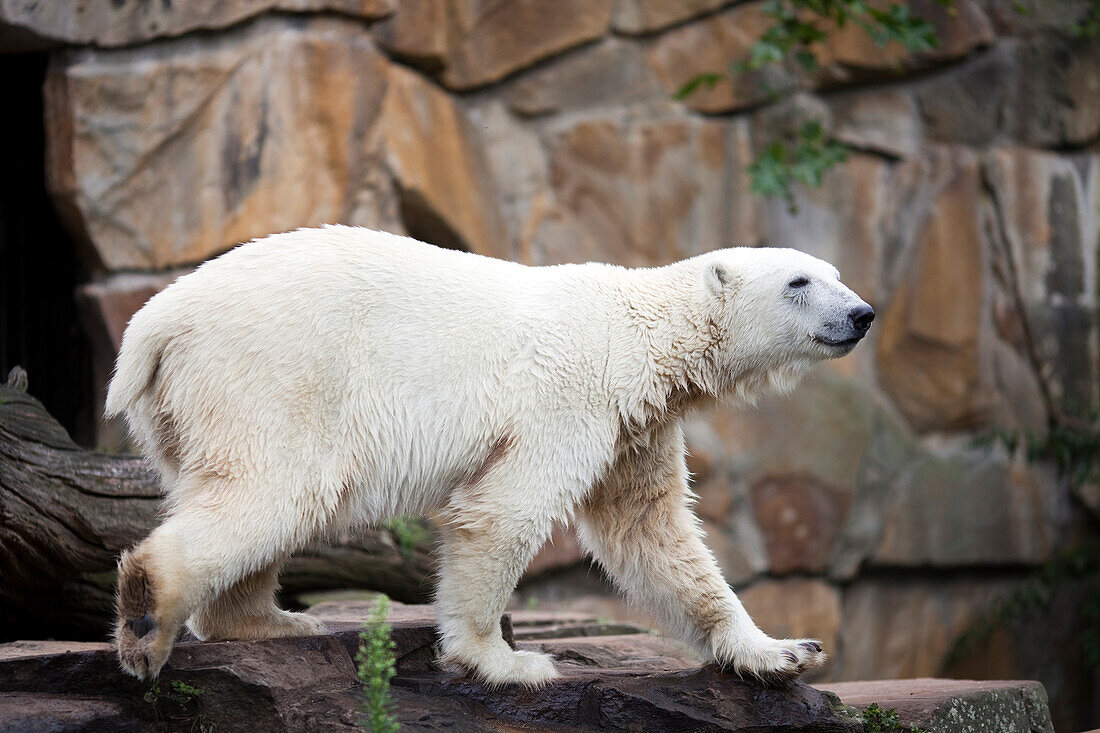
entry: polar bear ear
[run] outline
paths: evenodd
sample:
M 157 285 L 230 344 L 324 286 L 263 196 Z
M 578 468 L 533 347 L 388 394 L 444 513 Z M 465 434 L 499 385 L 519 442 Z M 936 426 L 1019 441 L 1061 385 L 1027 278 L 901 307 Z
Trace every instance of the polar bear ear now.
M 735 278 L 733 274 L 725 264 L 720 262 L 713 262 L 706 267 L 704 277 L 706 285 L 710 291 L 716 296 L 720 296 L 728 292 L 733 286 Z

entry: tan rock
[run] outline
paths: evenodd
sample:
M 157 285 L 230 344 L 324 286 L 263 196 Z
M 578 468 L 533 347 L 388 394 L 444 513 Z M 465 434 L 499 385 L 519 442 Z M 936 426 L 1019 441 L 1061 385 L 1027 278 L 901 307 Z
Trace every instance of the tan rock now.
M 860 580 L 848 587 L 844 593 L 841 634 L 841 653 L 835 657 L 829 676 L 833 680 L 891 679 L 940 676 L 947 656 L 957 637 L 990 608 L 993 602 L 1011 589 L 1012 581 L 938 578 L 934 580 Z
M 567 109 L 586 108 L 597 106 L 626 105 L 649 98 L 663 96 L 663 92 L 645 61 L 639 45 L 611 38 L 572 53 L 519 77 L 505 92 L 504 97 L 513 110 L 522 115 L 542 115 Z
M 1044 498 L 1053 492 L 1054 477 L 1046 471 L 997 458 L 978 459 L 973 456 L 940 457 L 926 454 L 895 485 L 883 509 L 884 520 L 881 540 L 872 557 L 872 563 L 889 566 L 1036 565 L 1048 559 L 1068 521 L 1065 511 L 1053 511 Z
M 376 134 L 384 151 L 382 155 L 400 186 L 402 220 L 410 235 L 438 244 L 505 258 L 509 253 L 485 154 L 465 112 L 450 95 L 413 72 L 394 66 L 389 73 L 390 82 Z
M 861 149 L 871 150 L 898 157 L 912 157 L 918 155 L 922 139 L 921 123 L 917 106 L 912 95 L 901 89 L 890 88 L 886 89 L 869 89 L 846 93 L 830 97 L 830 104 L 834 117 L 833 134 L 838 140 Z
M 214 39 L 183 39 L 141 49 L 113 51 L 86 50 L 64 56 L 51 66 L 47 80 L 46 105 L 49 186 L 72 230 L 84 237 L 103 269 L 161 269 L 199 261 L 249 239 L 302 226 L 333 222 L 393 225 L 385 210 L 388 192 L 379 190 L 373 202 L 363 196 L 377 170 L 360 140 L 379 115 L 386 86 L 387 64 L 355 22 L 320 19 L 306 23 L 271 18 Z
M 20 0 L 0 0 L 0 28 L 18 34 L 23 49 L 90 44 L 102 47 L 112 47 L 136 44 L 156 38 L 177 36 L 193 30 L 224 28 L 269 11 L 332 11 L 372 19 L 384 16 L 392 11 L 396 0 L 189 0 L 185 2 L 108 2 L 104 0 L 85 2 L 24 2 Z
M 400 0 L 395 13 L 371 27 L 371 33 L 381 47 L 391 55 L 429 71 L 436 71 L 446 65 L 449 48 L 448 32 L 449 28 L 449 0 Z
M 612 22 L 614 29 L 622 33 L 631 34 L 649 33 L 693 18 L 731 3 L 731 0 L 616 0 Z
M 349 21 L 266 19 L 232 33 L 231 40 L 183 39 L 152 49 L 78 52 L 51 68 L 47 91 L 50 187 L 71 228 L 85 239 L 102 269 L 159 269 L 198 262 L 249 239 L 299 227 L 339 222 L 408 232 L 436 243 L 491 254 L 506 246 L 480 141 L 461 107 L 438 87 L 407 69 L 390 66 L 357 24 Z
M 784 638 L 815 638 L 822 641 L 825 651 L 832 656 L 836 654 L 839 646 L 838 639 L 842 621 L 841 612 L 841 594 L 834 586 L 822 580 L 797 578 L 782 580 L 762 580 L 739 592 L 739 596 L 757 625 L 769 635 Z M 831 667 L 826 667 L 827 674 Z
M 889 71 L 919 69 L 965 56 L 978 48 L 991 44 L 995 37 L 991 23 L 979 5 L 969 0 L 958 2 L 947 8 L 931 0 L 918 0 L 910 5 L 913 15 L 931 22 L 936 28 L 939 45 L 933 50 L 918 53 L 910 52 L 896 42 L 881 47 L 857 23 L 849 23 L 844 28 L 828 29 L 827 38 L 815 47 L 819 62 L 824 68 L 816 77 L 827 83 L 845 82 L 857 79 L 865 71 Z
M 582 121 L 550 136 L 551 178 L 554 196 L 542 219 L 553 217 L 561 228 L 583 230 L 599 248 L 600 258 L 626 265 L 657 265 L 735 243 L 750 243 L 759 239 L 757 231 L 759 202 L 747 195 L 748 182 L 742 170 L 748 155 L 748 135 L 744 121 L 728 122 L 676 118 L 634 123 L 610 116 Z M 589 252 L 565 250 L 561 256 L 570 260 L 584 258 Z M 535 229 L 539 240 L 530 246 L 545 248 L 545 232 Z M 560 239 L 567 244 L 568 233 Z
M 979 171 L 975 156 L 958 149 L 942 152 L 940 171 L 936 186 L 936 198 L 919 238 L 911 268 L 876 327 L 879 331 L 877 355 L 881 382 L 913 426 L 919 430 L 968 428 L 979 425 L 986 416 L 994 397 L 982 382 L 979 355 L 979 335 L 985 297 L 984 248 L 978 224 Z
M 537 61 L 604 35 L 610 25 L 613 0 L 451 0 L 446 62 L 441 77 L 442 83 L 453 89 L 470 89 L 497 81 Z
M 746 61 L 751 47 L 773 22 L 762 12 L 763 2 L 750 2 L 661 34 L 647 50 L 647 59 L 668 96 L 675 95 L 686 84 L 702 74 L 724 73 L 734 64 Z M 793 85 L 793 78 L 780 68 L 769 68 L 756 72 L 730 74 L 711 87 L 700 87 L 684 99 L 683 103 L 695 110 L 706 112 L 725 112 L 758 104 L 777 92 L 785 91 Z

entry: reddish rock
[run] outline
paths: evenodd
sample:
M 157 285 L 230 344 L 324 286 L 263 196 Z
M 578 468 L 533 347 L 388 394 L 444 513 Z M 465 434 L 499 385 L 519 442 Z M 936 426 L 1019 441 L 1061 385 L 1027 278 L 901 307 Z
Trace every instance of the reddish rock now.
M 927 730 L 980 730 L 1021 731 L 1054 733 L 1046 692 L 1041 684 L 1032 681 L 970 680 L 922 679 L 828 683 L 816 684 L 816 688 L 836 694 L 844 704 L 863 710 L 876 703 L 882 710 L 895 710 L 902 725 Z
M 580 545 L 572 528 L 555 525 L 550 537 L 533 559 L 524 572 L 524 578 L 531 578 L 548 571 L 577 565 L 584 558 L 585 554 Z
M 754 484 L 751 491 L 755 519 L 765 538 L 771 573 L 784 574 L 792 572 L 821 572 L 826 568 L 837 537 L 847 518 L 851 502 L 851 494 L 828 486 L 811 476 L 799 475 L 769 476 Z

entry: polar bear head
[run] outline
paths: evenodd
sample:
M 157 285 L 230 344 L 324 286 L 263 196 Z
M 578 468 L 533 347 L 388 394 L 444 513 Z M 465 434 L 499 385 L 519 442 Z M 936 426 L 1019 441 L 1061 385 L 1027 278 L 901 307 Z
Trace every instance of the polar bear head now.
M 786 374 L 794 377 L 814 362 L 843 356 L 851 352 L 868 331 L 874 316 L 873 309 L 840 281 L 838 270 L 829 263 L 796 250 L 776 248 L 736 248 L 710 253 L 703 276 L 712 302 L 712 318 L 723 338 L 717 359 L 726 361 L 725 367 L 731 375 L 750 371 L 770 375 L 772 381 L 783 382 Z M 783 389 L 783 383 L 771 385 Z

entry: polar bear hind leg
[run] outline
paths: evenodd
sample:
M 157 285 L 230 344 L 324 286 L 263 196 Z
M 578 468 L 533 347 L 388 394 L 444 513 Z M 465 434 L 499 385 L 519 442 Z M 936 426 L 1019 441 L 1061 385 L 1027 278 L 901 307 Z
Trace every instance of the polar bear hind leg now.
M 325 624 L 309 614 L 289 612 L 279 608 L 275 601 L 275 594 L 278 588 L 277 577 L 283 562 L 277 562 L 269 567 L 244 577 L 226 591 L 199 607 L 186 624 L 196 636 L 203 640 L 246 640 L 293 636 L 304 636 L 325 633 Z
M 322 629 L 311 620 L 279 611 L 274 605 L 276 563 L 314 535 L 329 515 L 314 508 L 309 512 L 276 504 L 254 485 L 220 479 L 192 489 L 212 498 L 232 491 L 232 502 L 189 500 L 134 549 L 123 554 L 119 564 L 118 617 L 114 633 L 121 667 L 141 680 L 156 677 L 168 657 L 180 627 L 194 615 L 198 632 L 234 637 L 249 616 L 265 623 L 247 638 L 294 633 L 316 633 Z M 228 617 L 218 618 L 215 612 L 228 611 Z M 303 518 L 312 517 L 316 524 L 309 523 Z M 242 505 L 250 509 L 243 515 Z

